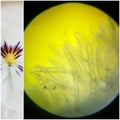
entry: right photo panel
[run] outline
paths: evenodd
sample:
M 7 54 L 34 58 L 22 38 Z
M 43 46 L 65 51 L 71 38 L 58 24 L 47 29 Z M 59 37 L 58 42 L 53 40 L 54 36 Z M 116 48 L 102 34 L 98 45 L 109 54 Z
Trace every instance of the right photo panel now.
M 25 1 L 24 4 L 24 119 L 60 119 L 64 118 L 101 119 L 119 119 L 119 51 L 119 1 L 83 1 L 79 2 L 57 1 Z

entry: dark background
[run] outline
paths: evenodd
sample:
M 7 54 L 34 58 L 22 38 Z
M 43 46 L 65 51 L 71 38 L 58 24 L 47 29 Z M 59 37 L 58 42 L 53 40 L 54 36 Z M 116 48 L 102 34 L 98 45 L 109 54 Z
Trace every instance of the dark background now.
M 41 12 L 42 12 L 47 9 L 53 6 L 68 2 L 69 1 L 25 1 L 24 4 L 24 30 L 30 22 Z M 45 111 L 39 107 L 34 103 L 31 100 L 27 95 L 25 92 L 24 97 L 24 118 L 27 119 L 62 119 L 63 117 L 56 116 Z M 100 9 L 105 12 L 109 15 L 119 24 L 119 1 L 79 1 L 82 3 L 89 4 L 94 6 Z M 108 106 L 101 111 L 96 113 L 89 116 L 83 117 L 80 118 L 85 119 L 118 119 L 119 117 L 119 96 L 117 96 L 113 102 Z

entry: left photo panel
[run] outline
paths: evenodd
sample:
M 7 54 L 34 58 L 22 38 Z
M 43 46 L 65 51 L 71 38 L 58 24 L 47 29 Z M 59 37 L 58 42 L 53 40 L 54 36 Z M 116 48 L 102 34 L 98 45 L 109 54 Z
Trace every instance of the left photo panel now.
M 23 2 L 21 1 L 16 2 L 14 1 L 2 1 L 1 4 L 1 48 L 1 92 L 1 118 L 4 119 L 22 119 L 23 117 L 23 104 L 24 94 L 23 90 L 24 86 L 23 83 L 24 69 L 23 64 L 24 64 L 23 60 L 24 56 L 23 51 L 24 51 L 23 40 L 23 15 Z

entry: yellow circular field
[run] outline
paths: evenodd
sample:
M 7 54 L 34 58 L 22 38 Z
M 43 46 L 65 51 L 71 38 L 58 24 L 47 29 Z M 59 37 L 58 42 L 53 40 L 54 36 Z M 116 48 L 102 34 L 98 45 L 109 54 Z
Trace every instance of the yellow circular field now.
M 25 91 L 32 101 L 45 110 L 51 113 L 59 116 L 70 117 L 79 117 L 89 115 L 98 111 L 102 109 L 106 106 L 111 103 L 114 98 L 118 95 L 118 46 L 119 42 L 118 37 L 118 26 L 113 19 L 103 12 L 96 8 L 91 6 L 79 3 L 66 3 L 51 8 L 39 14 L 28 26 L 25 31 L 25 51 L 24 49 L 25 54 L 24 59 L 25 57 L 24 67 L 25 65 Z

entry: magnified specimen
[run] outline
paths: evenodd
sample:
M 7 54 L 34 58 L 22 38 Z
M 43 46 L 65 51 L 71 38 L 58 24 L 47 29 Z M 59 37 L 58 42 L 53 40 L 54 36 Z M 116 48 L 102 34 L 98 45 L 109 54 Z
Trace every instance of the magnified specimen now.
M 118 26 L 114 20 L 106 14 L 98 9 L 88 5 L 77 3 L 68 3 L 55 6 L 43 12 L 36 17 L 28 26 L 25 31 L 25 90 L 27 94 L 38 106 L 51 113 L 59 116 L 70 117 L 79 117 L 89 115 L 95 113 L 111 103 L 118 94 L 118 46 L 119 42 L 118 37 Z

